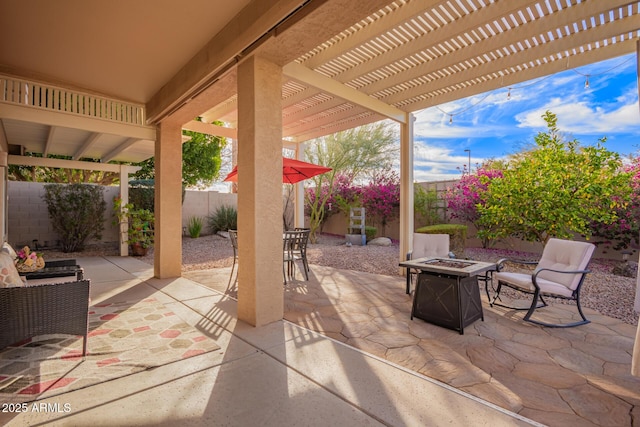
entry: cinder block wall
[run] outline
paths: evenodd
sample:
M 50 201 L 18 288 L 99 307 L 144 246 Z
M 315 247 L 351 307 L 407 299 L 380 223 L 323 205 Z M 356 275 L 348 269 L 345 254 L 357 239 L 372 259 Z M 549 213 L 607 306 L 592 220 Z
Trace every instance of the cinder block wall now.
M 203 219 L 203 234 L 209 234 L 210 230 L 208 229 L 206 217 L 211 213 L 212 214 L 222 205 L 232 206 L 237 208 L 237 194 L 225 193 L 220 193 L 216 191 L 194 191 L 188 190 L 185 194 L 185 198 L 183 203 L 182 216 L 182 220 L 183 230 L 187 225 L 191 217 L 199 217 Z
M 59 237 L 53 229 L 49 217 L 46 203 L 43 199 L 45 184 L 28 182 L 8 181 L 8 239 L 10 244 L 16 248 L 20 248 L 25 245 L 33 246 L 33 241 L 38 239 L 38 246 L 56 246 Z M 184 196 L 182 225 L 186 227 L 190 217 L 197 216 L 204 218 L 211 212 L 212 214 L 220 205 L 229 205 L 237 207 L 237 195 L 210 191 L 194 191 L 188 190 Z M 113 198 L 119 194 L 119 186 L 104 186 L 104 194 L 106 205 L 102 238 L 99 242 L 118 244 L 118 228 L 113 223 Z M 88 241 L 90 245 L 99 241 Z M 209 232 L 206 226 L 203 234 Z
M 15 247 L 21 247 L 25 245 L 33 246 L 33 241 L 38 240 L 38 246 L 56 246 L 59 237 L 53 229 L 49 217 L 46 203 L 43 199 L 45 183 L 8 181 L 8 241 Z M 113 198 L 119 193 L 118 187 L 105 187 L 104 193 L 107 206 L 104 218 L 104 229 L 101 242 L 118 242 L 118 236 L 116 227 L 112 225 Z M 96 243 L 95 240 L 88 243 Z

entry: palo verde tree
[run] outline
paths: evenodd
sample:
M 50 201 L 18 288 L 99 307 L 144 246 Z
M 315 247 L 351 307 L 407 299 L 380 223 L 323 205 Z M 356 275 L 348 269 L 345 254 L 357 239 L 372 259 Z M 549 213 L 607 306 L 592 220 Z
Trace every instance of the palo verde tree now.
M 348 176 L 354 180 L 361 179 L 376 169 L 388 167 L 394 158 L 397 151 L 396 136 L 389 124 L 382 122 L 348 130 L 310 141 L 305 151 L 307 161 L 332 168 L 330 172 L 316 176 L 310 179 L 311 186 L 306 193 L 305 199 L 307 210 L 310 216 L 310 241 L 314 243 L 318 240 L 316 234 L 325 218 L 327 203 L 333 196 L 336 177 L 340 175 Z
M 547 130 L 535 136 L 535 148 L 511 160 L 503 172 L 503 176 L 494 178 L 489 186 L 484 205 L 478 205 L 484 235 L 491 239 L 515 236 L 527 241 L 538 241 L 544 243 L 551 237 L 570 238 L 574 232 L 590 238 L 592 221 L 610 223 L 616 219 L 615 209 L 629 197 L 620 190 L 629 182 L 628 176 L 621 169 L 621 160 L 618 154 L 607 150 L 603 147 L 604 137 L 594 146 L 581 147 L 577 140 L 565 141 L 557 126 L 557 117 L 548 111 L 542 116 L 547 124 Z

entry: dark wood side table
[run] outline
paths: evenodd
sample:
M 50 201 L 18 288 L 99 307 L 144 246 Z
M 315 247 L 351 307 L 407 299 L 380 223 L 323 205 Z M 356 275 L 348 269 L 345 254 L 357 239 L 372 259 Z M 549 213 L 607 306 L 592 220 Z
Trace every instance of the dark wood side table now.
M 45 261 L 45 266 L 43 269 L 32 272 L 22 274 L 28 280 L 32 280 L 63 277 L 70 276 L 75 276 L 78 281 L 84 279 L 84 270 L 77 264 L 75 259 L 70 259 L 68 260 L 61 260 Z
M 479 275 L 496 269 L 496 264 L 475 261 L 441 258 L 423 258 L 409 261 L 401 262 L 400 266 L 414 268 L 420 270 L 413 299 L 411 318 L 416 317 L 433 324 L 455 330 L 463 335 L 465 327 L 479 319 L 484 320 L 477 277 Z

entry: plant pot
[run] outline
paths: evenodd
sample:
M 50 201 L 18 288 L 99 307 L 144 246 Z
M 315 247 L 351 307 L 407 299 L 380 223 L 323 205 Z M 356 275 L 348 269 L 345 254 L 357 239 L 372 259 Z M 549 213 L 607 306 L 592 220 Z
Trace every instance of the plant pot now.
M 135 243 L 130 245 L 131 253 L 134 256 L 144 256 L 148 253 L 148 248 L 143 247 L 140 243 Z

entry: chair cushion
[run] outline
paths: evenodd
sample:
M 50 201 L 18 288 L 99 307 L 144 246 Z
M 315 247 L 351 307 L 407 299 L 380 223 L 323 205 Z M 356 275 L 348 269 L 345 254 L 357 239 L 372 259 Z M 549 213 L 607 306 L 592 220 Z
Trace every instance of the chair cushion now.
M 582 270 L 586 269 L 590 261 L 592 255 L 595 249 L 595 245 L 587 242 L 564 240 L 553 238 L 547 242 L 541 258 L 537 266 L 537 269 L 545 268 L 563 271 Z M 539 281 L 543 279 L 563 285 L 572 291 L 578 287 L 582 274 L 566 274 L 544 271 L 537 276 Z
M 498 281 L 511 285 L 513 287 L 529 292 L 534 292 L 535 288 L 533 284 L 531 274 L 506 272 L 494 273 L 494 279 Z M 545 279 L 538 276 L 537 281 L 542 293 L 547 294 L 554 294 L 563 296 L 571 299 L 573 292 L 565 286 Z
M 8 253 L 0 250 L 0 288 L 20 287 L 25 286 L 25 284 L 20 276 L 18 271 L 14 263 L 14 261 Z
M 414 259 L 426 257 L 448 257 L 449 252 L 450 236 L 447 234 L 436 234 L 414 233 L 413 238 L 413 249 L 411 258 Z

